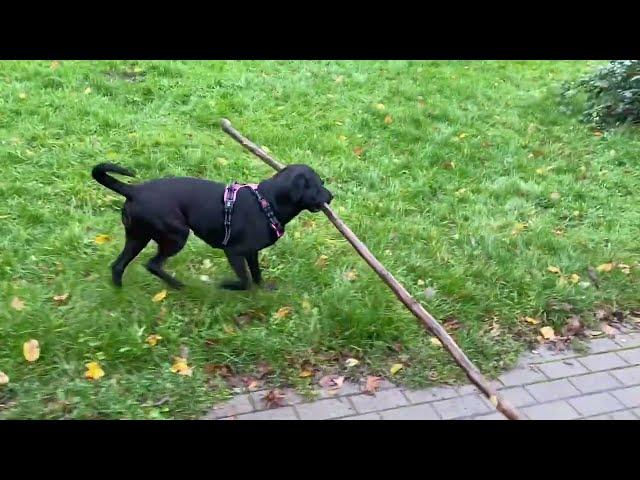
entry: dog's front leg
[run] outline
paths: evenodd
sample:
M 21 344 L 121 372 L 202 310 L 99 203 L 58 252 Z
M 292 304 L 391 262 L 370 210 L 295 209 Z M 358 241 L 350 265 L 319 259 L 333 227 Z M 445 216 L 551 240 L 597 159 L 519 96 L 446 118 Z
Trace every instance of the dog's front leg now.
M 246 267 L 247 267 L 244 256 L 232 255 L 225 250 L 225 254 L 232 268 L 239 279 L 239 281 L 225 281 L 220 284 L 222 288 L 230 290 L 247 290 L 250 285 L 250 281 Z
M 256 285 L 260 285 L 262 283 L 262 279 L 261 272 L 258 260 L 258 252 L 256 251 L 250 254 L 245 256 L 253 281 Z

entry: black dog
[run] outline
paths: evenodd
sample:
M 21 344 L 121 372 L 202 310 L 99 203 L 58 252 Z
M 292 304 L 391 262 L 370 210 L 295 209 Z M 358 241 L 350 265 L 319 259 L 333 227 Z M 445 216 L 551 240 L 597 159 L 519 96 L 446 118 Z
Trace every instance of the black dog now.
M 148 270 L 176 289 L 184 285 L 168 274 L 163 268 L 165 261 L 176 254 L 185 246 L 190 230 L 213 248 L 223 249 L 231 266 L 240 281 L 222 282 L 221 287 L 232 290 L 247 290 L 250 286 L 250 279 L 246 269 L 245 260 L 254 283 L 259 285 L 262 281 L 257 252 L 274 244 L 278 237 L 266 212 L 269 206 L 276 219 L 270 218 L 284 226 L 305 209 L 316 213 L 324 203 L 330 203 L 333 197 L 317 174 L 310 167 L 303 165 L 291 165 L 269 179 L 263 181 L 257 186 L 258 196 L 249 187 L 238 190 L 227 242 L 224 246 L 225 234 L 225 185 L 202 179 L 186 177 L 159 179 L 136 185 L 126 184 L 106 174 L 112 172 L 132 177 L 134 173 L 127 169 L 110 163 L 103 163 L 93 167 L 92 176 L 97 182 L 127 198 L 122 210 L 122 221 L 125 228 L 126 242 L 123 251 L 112 265 L 112 278 L 115 285 L 121 286 L 123 273 L 128 264 L 143 250 L 151 239 L 158 244 L 158 252 L 146 265 Z

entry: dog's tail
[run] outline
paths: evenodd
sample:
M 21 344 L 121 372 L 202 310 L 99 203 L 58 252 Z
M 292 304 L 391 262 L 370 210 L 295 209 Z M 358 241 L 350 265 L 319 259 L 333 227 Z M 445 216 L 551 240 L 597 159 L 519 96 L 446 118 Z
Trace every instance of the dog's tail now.
M 135 186 L 124 183 L 108 175 L 107 172 L 112 172 L 133 178 L 135 175 L 132 171 L 123 167 L 110 163 L 101 163 L 92 168 L 92 176 L 97 182 L 110 189 L 122 195 L 128 199 L 131 199 L 135 188 Z

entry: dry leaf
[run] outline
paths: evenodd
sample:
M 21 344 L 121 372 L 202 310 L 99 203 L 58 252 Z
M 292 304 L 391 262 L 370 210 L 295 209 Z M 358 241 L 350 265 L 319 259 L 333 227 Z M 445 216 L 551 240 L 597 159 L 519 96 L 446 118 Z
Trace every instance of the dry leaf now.
M 334 78 L 335 83 L 341 83 L 343 82 L 345 77 L 343 75 L 339 75 Z
M 363 392 L 370 395 L 374 395 L 376 391 L 380 388 L 380 384 L 382 380 L 382 377 L 372 376 L 367 376 L 365 386 Z
M 584 330 L 584 326 L 582 322 L 580 316 L 574 315 L 567 319 L 567 324 L 563 330 L 563 336 L 574 336 L 580 333 Z
M 445 320 L 443 324 L 444 328 L 449 332 L 451 331 L 455 331 L 461 328 L 462 326 L 460 322 L 454 317 L 450 317 L 446 319 Z
M 421 279 L 417 280 L 417 285 L 419 286 L 423 286 L 425 285 L 425 281 Z
M 235 335 L 236 331 L 234 327 L 230 325 L 226 324 L 223 324 L 223 331 L 229 335 Z
M 311 311 L 312 310 L 312 306 L 308 300 L 306 299 L 304 300 L 303 300 L 301 304 L 303 311 L 307 312 L 307 313 Z
M 394 375 L 403 368 L 403 364 L 399 363 L 398 363 L 391 365 L 390 372 L 393 376 Z
M 355 146 L 353 150 L 354 154 L 359 157 L 361 156 L 363 152 L 363 148 L 359 146 Z
M 151 334 L 146 338 L 146 342 L 152 347 L 157 345 L 157 343 L 163 338 L 159 335 L 155 334 Z
M 438 347 L 442 347 L 442 344 L 440 340 L 434 337 L 431 337 L 430 339 L 430 343 L 435 346 Z
M 69 297 L 69 293 L 66 293 L 62 294 L 53 296 L 53 300 L 59 305 L 62 305 L 66 303 Z
M 262 386 L 262 382 L 259 381 L 259 380 L 248 377 L 245 381 L 248 390 L 250 391 L 254 391 L 258 389 Z
M 347 137 L 345 135 L 341 135 L 338 137 L 340 141 L 344 141 L 343 142 L 347 140 Z
M 577 283 L 580 281 L 580 277 L 578 274 L 574 273 L 570 275 L 569 280 L 572 283 Z
M 600 137 L 604 134 L 600 131 L 595 131 L 594 130 L 593 135 L 597 137 Z
M 547 269 L 548 271 L 552 273 L 559 274 L 561 273 L 561 270 L 557 267 L 553 266 L 549 266 Z
M 23 100 L 27 98 L 27 94 L 24 92 L 22 92 L 18 95 L 20 99 L 24 99 Z
M 553 192 L 550 194 L 550 198 L 552 201 L 556 201 L 560 200 L 561 196 L 562 195 L 558 192 Z
M 464 139 L 467 135 L 466 133 L 462 133 L 457 137 L 460 139 Z
M 95 380 L 99 379 L 105 375 L 104 371 L 101 367 L 98 362 L 91 362 L 86 364 L 87 370 L 85 373 L 85 378 L 92 380 Z
M 90 94 L 92 91 L 93 90 L 89 87 L 88 87 L 84 90 L 84 94 Z
M 599 265 L 596 269 L 599 272 L 610 272 L 615 267 L 615 263 L 611 262 L 612 263 L 607 263 Z
M 313 376 L 313 372 L 314 371 L 305 369 L 301 371 L 298 376 L 301 378 L 307 378 Z
M 113 239 L 108 235 L 104 234 L 99 234 L 101 235 L 97 235 L 94 240 L 96 244 L 101 245 L 105 243 L 109 242 Z
M 13 298 L 10 305 L 15 310 L 19 311 L 23 310 L 25 306 L 25 302 L 19 298 L 17 297 L 13 297 Z
M 379 110 L 383 110 L 385 109 L 385 105 L 381 103 L 377 103 L 379 104 L 375 104 L 375 108 Z
M 322 268 L 326 267 L 328 262 L 328 259 L 329 257 L 325 255 L 320 255 L 315 264 L 317 267 Z
M 450 169 L 455 169 L 455 162 L 451 161 L 446 161 L 442 163 L 442 167 L 445 169 L 449 170 Z
M 219 375 L 220 377 L 227 378 L 231 376 L 232 372 L 231 368 L 227 365 L 213 364 L 207 364 L 204 368 L 205 373 L 212 375 Z
M 351 270 L 344 273 L 344 278 L 349 281 L 355 281 L 357 278 L 357 273 L 355 270 Z
M 543 337 L 543 338 L 547 340 L 555 338 L 555 334 L 553 328 L 550 326 L 545 326 L 540 329 L 540 332 Z
M 268 391 L 266 395 L 262 399 L 268 409 L 280 407 L 284 406 L 285 394 L 280 390 L 277 389 Z
M 3 385 L 5 385 L 9 383 L 9 377 L 4 372 L 0 371 L 0 386 Z
M 349 358 L 345 361 L 345 365 L 348 367 L 353 367 L 359 364 L 360 363 L 357 359 L 353 358 Z
M 152 301 L 158 303 L 156 302 L 160 302 L 166 298 L 167 294 L 167 290 L 162 290 L 153 296 Z
M 52 70 L 56 70 L 60 66 L 60 62 L 56 60 L 57 61 L 53 61 L 50 65 L 50 69 Z
M 630 274 L 630 268 L 632 268 L 628 265 L 620 263 L 621 264 L 617 264 L 617 268 L 618 268 L 625 274 Z
M 391 125 L 389 124 L 393 123 L 393 119 L 391 115 L 386 115 L 384 119 L 384 123 L 388 125 Z
M 530 324 L 535 325 L 539 324 L 540 322 L 541 321 L 537 319 L 532 317 L 525 317 L 525 321 Z
M 517 235 L 526 229 L 528 225 L 527 223 L 518 222 L 514 227 L 511 233 L 513 234 L 511 235 Z
M 279 319 L 283 319 L 289 315 L 292 311 L 292 307 L 288 306 L 284 306 L 286 307 L 282 307 L 275 313 L 275 317 Z
M 610 337 L 616 337 L 614 336 L 620 332 L 618 330 L 603 322 L 601 322 L 600 327 L 602 331 L 605 334 Z
M 34 362 L 39 358 L 40 354 L 40 348 L 39 343 L 36 339 L 31 339 L 23 344 L 23 354 L 26 360 L 30 362 Z
M 180 357 L 174 357 L 174 363 L 171 368 L 171 371 L 180 375 L 188 376 L 192 376 L 193 368 L 188 366 L 186 358 Z

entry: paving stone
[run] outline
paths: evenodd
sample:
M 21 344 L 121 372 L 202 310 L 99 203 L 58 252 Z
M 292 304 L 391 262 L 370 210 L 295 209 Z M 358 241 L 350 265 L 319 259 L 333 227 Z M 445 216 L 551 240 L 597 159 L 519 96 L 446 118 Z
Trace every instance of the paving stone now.
M 548 403 L 525 407 L 522 411 L 530 420 L 568 420 L 578 418 L 580 415 L 574 408 L 565 401 L 557 401 Z
M 612 391 L 611 394 L 627 407 L 640 407 L 640 386 L 636 386 L 634 387 L 630 387 L 623 389 Z
M 613 413 L 586 418 L 586 420 L 638 420 L 631 410 L 625 410 L 623 411 L 615 412 Z
M 635 366 L 622 369 L 615 370 L 610 372 L 625 385 L 629 386 L 636 385 L 640 384 L 640 366 Z
M 317 389 L 319 399 L 320 398 L 333 398 L 345 396 L 352 395 L 360 393 L 361 389 L 360 385 L 356 383 L 348 382 L 344 382 L 341 388 L 337 392 L 333 393 L 326 389 Z
M 285 396 L 282 400 L 281 403 L 282 406 L 286 406 L 298 404 L 303 402 L 306 400 L 293 389 L 283 389 L 282 392 Z M 263 410 L 267 409 L 267 404 L 263 399 L 267 394 L 269 390 L 264 390 L 257 392 L 253 392 L 249 394 L 251 398 L 256 411 Z
M 624 350 L 618 351 L 618 355 L 631 365 L 640 365 L 640 348 L 633 348 L 635 349 Z
M 611 339 L 607 338 L 596 339 L 590 340 L 587 344 L 589 347 L 591 353 L 599 353 L 616 350 L 620 348 L 618 344 Z
M 542 364 L 538 365 L 538 368 L 551 379 L 555 379 L 577 375 L 583 373 L 588 373 L 588 370 L 576 360 L 567 360 Z
M 517 386 L 547 380 L 544 374 L 538 371 L 527 368 L 522 368 L 506 373 L 499 377 L 499 380 L 506 386 Z
M 203 418 L 205 420 L 210 420 L 224 417 L 228 417 L 246 413 L 253 411 L 254 408 L 249 399 L 249 395 L 241 395 L 235 397 L 228 401 L 212 408 Z
M 451 398 L 457 396 L 457 391 L 454 387 L 450 387 L 434 387 L 422 390 L 404 390 L 405 396 L 409 399 L 411 403 L 415 404 L 429 402 Z
M 616 336 L 617 337 L 613 340 L 624 348 L 639 347 L 640 345 L 640 333 L 633 333 L 629 334 Z
M 278 408 L 260 411 L 237 416 L 237 420 L 296 420 L 298 419 L 292 406 Z
M 357 412 L 351 405 L 348 398 L 341 397 L 337 398 L 320 400 L 310 403 L 304 403 L 296 406 L 298 412 L 302 420 L 319 420 L 335 418 L 350 415 L 355 415 Z
M 580 395 L 580 391 L 575 387 L 566 379 L 559 379 L 561 380 L 550 381 L 526 386 L 527 391 L 539 402 L 544 402 L 561 399 L 573 396 Z
M 593 372 L 608 370 L 623 367 L 629 365 L 615 353 L 609 352 L 610 353 L 605 353 L 583 357 L 579 358 L 579 362 Z
M 583 393 L 592 393 L 600 391 L 608 390 L 622 386 L 621 382 L 614 377 L 608 372 L 600 372 L 598 373 L 594 373 L 572 377 L 568 379 L 575 387 Z
M 516 408 L 526 405 L 536 403 L 536 400 L 526 391 L 524 387 L 511 387 L 511 388 L 500 390 L 500 394 Z
M 379 391 L 374 395 L 363 394 L 351 397 L 350 398 L 358 413 L 367 413 L 373 411 L 383 410 L 406 405 L 410 403 L 403 394 L 401 389 L 396 388 L 391 390 Z
M 450 419 L 470 416 L 483 413 L 487 413 L 491 411 L 491 409 L 483 398 L 478 395 L 468 395 L 470 396 L 458 397 L 435 402 L 432 405 L 443 419 Z
M 568 400 L 568 401 L 582 416 L 591 416 L 614 411 L 624 409 L 624 405 L 609 393 L 595 393 Z
M 508 420 L 505 416 L 498 412 L 494 412 L 494 413 L 483 415 L 478 416 L 470 418 L 470 420 Z
M 434 409 L 431 404 L 426 403 L 419 405 L 413 405 L 380 412 L 383 420 L 438 420 L 440 418 Z
M 338 420 L 380 420 L 382 419 L 379 413 L 375 412 L 374 412 L 366 414 L 346 417 L 341 418 Z

